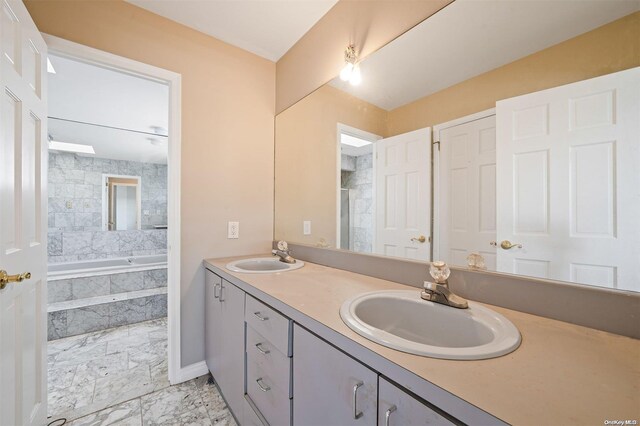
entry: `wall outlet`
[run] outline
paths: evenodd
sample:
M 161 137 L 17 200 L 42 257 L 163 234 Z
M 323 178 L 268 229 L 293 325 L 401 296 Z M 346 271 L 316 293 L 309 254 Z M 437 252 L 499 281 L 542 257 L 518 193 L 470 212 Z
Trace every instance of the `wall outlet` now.
M 303 221 L 303 234 L 306 235 L 311 235 L 311 221 Z
M 230 222 L 232 221 L 228 222 L 228 239 L 238 239 L 239 237 L 239 222 Z

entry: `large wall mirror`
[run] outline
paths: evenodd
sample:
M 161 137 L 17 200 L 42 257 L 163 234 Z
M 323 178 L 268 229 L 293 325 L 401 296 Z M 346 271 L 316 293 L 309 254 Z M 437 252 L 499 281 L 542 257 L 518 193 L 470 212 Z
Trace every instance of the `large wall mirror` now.
M 362 83 L 356 86 L 336 78 L 276 116 L 275 177 L 275 240 L 420 260 L 443 260 L 452 265 L 640 292 L 640 7 L 636 0 L 552 1 L 457 0 L 361 62 Z

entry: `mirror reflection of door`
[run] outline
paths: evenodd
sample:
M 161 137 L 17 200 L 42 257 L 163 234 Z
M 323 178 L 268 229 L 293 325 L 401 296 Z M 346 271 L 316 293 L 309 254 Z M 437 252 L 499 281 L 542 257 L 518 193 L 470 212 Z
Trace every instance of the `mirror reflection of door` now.
M 375 208 L 376 224 L 375 231 L 376 239 L 374 253 L 418 260 L 431 260 L 431 193 L 430 181 L 431 173 L 431 128 L 428 127 L 383 139 L 378 142 L 376 152 L 376 197 Z
M 439 243 L 434 249 L 434 257 L 451 264 L 463 266 L 467 265 L 467 256 L 474 252 L 482 255 L 487 268 L 495 271 L 496 263 L 496 247 L 492 244 L 496 239 L 496 145 L 495 116 L 492 110 L 485 118 L 470 117 L 462 123 L 452 123 L 434 131 L 439 137 L 439 160 L 438 197 L 437 201 L 439 213 L 433 227 L 439 232 Z
M 140 229 L 141 202 L 140 189 L 140 177 L 120 176 L 105 176 L 105 181 L 106 217 L 106 224 L 105 229 L 112 231 L 117 230 L 133 230 Z

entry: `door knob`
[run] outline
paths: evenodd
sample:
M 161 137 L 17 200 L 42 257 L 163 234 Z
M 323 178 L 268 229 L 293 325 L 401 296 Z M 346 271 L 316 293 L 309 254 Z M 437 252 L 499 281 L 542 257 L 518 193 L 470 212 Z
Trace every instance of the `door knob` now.
M 413 242 L 415 242 L 424 243 L 426 241 L 426 237 L 424 235 L 420 235 L 420 236 L 416 238 L 417 237 L 411 238 L 412 243 Z
M 511 242 L 507 240 L 503 240 L 500 244 L 500 247 L 505 250 L 508 250 L 514 248 L 521 248 L 523 247 L 522 244 L 515 243 L 511 243 Z
M 31 273 L 27 272 L 20 274 L 12 275 L 8 275 L 5 270 L 0 270 L 0 290 L 4 289 L 7 284 L 15 282 L 21 282 L 27 280 L 31 278 Z

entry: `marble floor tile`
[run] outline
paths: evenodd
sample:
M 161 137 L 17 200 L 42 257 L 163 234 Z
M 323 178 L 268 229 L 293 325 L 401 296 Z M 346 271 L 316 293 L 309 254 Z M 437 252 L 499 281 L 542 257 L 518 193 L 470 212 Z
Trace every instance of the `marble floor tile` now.
M 84 382 L 89 382 L 94 381 L 100 378 L 122 374 L 122 372 L 128 370 L 128 357 L 126 351 L 113 354 L 108 354 L 103 356 L 78 365 L 73 380 L 73 385 L 78 385 Z
M 49 414 L 55 418 L 64 417 L 70 421 L 81 417 L 89 424 L 111 424 L 111 419 L 120 416 L 105 412 L 99 417 L 87 416 L 168 387 L 169 387 L 167 361 L 166 318 L 94 332 L 48 342 L 49 394 Z M 141 416 L 137 416 L 137 423 L 134 417 L 119 418 L 112 424 L 141 424 Z M 150 340 L 150 333 L 154 333 L 154 339 Z
M 136 333 L 138 334 L 124 336 L 119 339 L 114 339 L 107 342 L 107 348 L 106 353 L 111 354 L 121 352 L 129 352 L 133 350 L 144 346 L 149 344 L 150 340 L 148 334 L 142 333 Z
M 123 371 L 119 374 L 98 378 L 95 382 L 95 389 L 94 402 L 99 401 L 111 400 L 116 395 L 127 393 L 140 388 L 148 388 L 151 383 L 150 368 L 146 363 L 133 368 Z
M 211 425 L 210 418 L 201 396 L 199 390 L 193 381 L 188 382 L 169 387 L 157 392 L 142 397 L 141 401 L 143 424 L 148 425 L 187 424 L 202 424 Z
M 142 425 L 141 409 L 140 404 L 140 399 L 139 398 L 120 404 L 108 408 L 78 419 L 70 423 L 71 426 L 95 426 L 120 425 L 126 425 L 137 426 Z
M 56 356 L 55 365 L 57 366 L 62 364 L 71 365 L 80 364 L 97 358 L 106 355 L 107 343 L 99 343 L 97 342 L 93 344 L 86 344 L 81 346 L 68 349 L 61 352 Z

